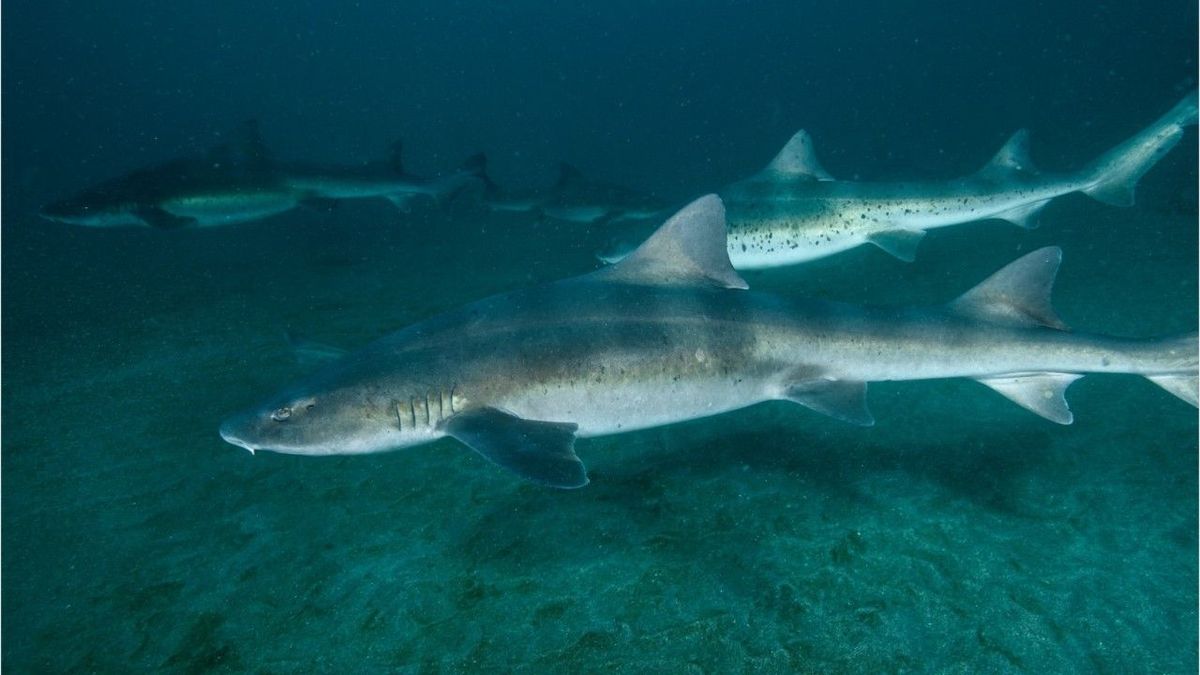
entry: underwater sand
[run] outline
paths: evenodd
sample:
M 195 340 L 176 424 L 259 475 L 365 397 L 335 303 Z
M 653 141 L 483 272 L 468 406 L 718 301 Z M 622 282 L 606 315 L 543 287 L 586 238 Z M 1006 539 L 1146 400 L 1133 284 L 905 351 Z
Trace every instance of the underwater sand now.
M 593 483 L 579 491 L 552 491 L 523 483 L 450 440 L 392 454 L 339 458 L 251 455 L 216 436 L 218 422 L 303 373 L 281 337 L 288 327 L 323 341 L 351 347 L 482 295 L 583 272 L 594 264 L 573 226 L 547 227 L 467 212 L 399 215 L 384 206 L 361 204 L 330 214 L 293 214 L 263 224 L 209 232 L 70 232 L 74 252 L 46 248 L 67 236 L 61 230 L 4 253 L 24 263 L 6 266 L 3 326 L 3 659 L 10 672 L 474 672 L 1189 672 L 1197 662 L 1197 411 L 1138 377 L 1094 376 L 1075 383 L 1068 395 L 1077 423 L 1063 428 L 1027 413 L 973 381 L 871 385 L 874 428 L 853 428 L 787 403 L 772 403 L 711 419 L 578 443 Z M 1066 249 L 1055 302 L 1068 325 L 1093 331 L 1140 336 L 1194 330 L 1197 317 L 1194 175 L 1144 187 L 1141 204 L 1184 202 L 1182 209 L 1113 209 L 1074 197 L 1050 205 L 1040 229 L 1029 233 L 995 221 L 934 232 L 910 266 L 867 247 L 802 268 L 746 274 L 752 288 L 882 304 L 945 302 L 1023 252 L 1054 242 Z

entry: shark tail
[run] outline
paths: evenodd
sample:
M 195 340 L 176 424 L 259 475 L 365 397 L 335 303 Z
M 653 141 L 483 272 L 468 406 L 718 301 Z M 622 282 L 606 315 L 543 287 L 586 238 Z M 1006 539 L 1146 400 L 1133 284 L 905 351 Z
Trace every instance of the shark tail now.
M 1159 347 L 1164 358 L 1178 364 L 1181 372 L 1168 374 L 1146 376 L 1149 380 L 1175 396 L 1195 407 L 1200 407 L 1200 370 L 1198 370 L 1198 358 L 1200 358 L 1200 336 L 1194 332 L 1189 334 L 1164 340 Z
M 487 176 L 487 159 L 485 153 L 478 153 L 468 158 L 455 172 L 432 182 L 430 193 L 440 205 L 444 206 L 456 200 L 465 190 L 482 184 L 486 187 L 490 184 L 490 180 Z
M 947 308 L 951 313 L 998 325 L 1034 327 L 1068 330 L 1051 305 L 1051 291 L 1063 255 L 1058 247 L 1046 247 L 1030 253 L 1006 266 L 952 302 Z M 1152 372 L 1143 376 L 1181 399 L 1197 407 L 1200 354 L 1200 343 L 1197 332 L 1138 345 L 1134 354 L 1147 370 L 1125 372 Z M 1076 372 L 1021 372 L 975 379 L 1020 406 L 1057 424 L 1071 424 L 1074 418 L 1065 398 L 1066 389 L 1084 374 Z
M 1099 201 L 1116 206 L 1131 206 L 1134 202 L 1134 193 L 1137 181 L 1180 141 L 1187 126 L 1197 125 L 1197 91 L 1192 91 L 1168 112 L 1141 132 L 1104 154 L 1086 170 L 1093 183 L 1084 193 Z

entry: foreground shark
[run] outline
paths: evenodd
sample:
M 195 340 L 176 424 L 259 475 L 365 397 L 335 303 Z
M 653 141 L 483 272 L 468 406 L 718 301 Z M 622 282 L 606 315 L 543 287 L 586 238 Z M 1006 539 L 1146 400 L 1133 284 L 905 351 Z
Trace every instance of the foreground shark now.
M 487 186 L 482 201 L 488 209 L 497 212 L 531 213 L 557 220 L 587 224 L 628 220 L 641 220 L 657 217 L 656 223 L 661 221 L 665 205 L 654 197 L 622 186 L 587 178 L 578 168 L 564 162 L 559 165 L 558 178 L 548 191 L 505 191 L 485 175 L 481 176 Z
M 284 164 L 279 167 L 282 183 L 311 199 L 330 200 L 385 198 L 403 212 L 409 212 L 413 199 L 430 198 L 443 203 L 462 190 L 481 180 L 486 163 L 483 154 L 472 155 L 456 172 L 436 178 L 422 178 L 408 173 L 404 170 L 401 144 L 397 142 L 392 145 L 390 162 L 374 162 L 357 166 L 330 166 L 299 163 Z
M 1063 394 L 1069 384 L 1088 372 L 1141 374 L 1194 406 L 1197 402 L 1197 336 L 1133 340 L 1068 332 L 1049 306 L 1050 289 L 1060 261 L 1060 250 L 1046 247 L 1017 260 L 948 305 L 923 309 L 870 309 L 749 292 L 726 255 L 724 209 L 718 197 L 708 195 L 680 211 L 624 261 L 590 274 L 486 299 L 408 327 L 347 356 L 252 409 L 227 419 L 219 429 L 224 440 L 247 449 L 307 455 L 373 453 L 453 437 L 497 464 L 539 484 L 576 489 L 589 481 L 574 448 L 575 438 L 612 434 L 714 415 L 769 400 L 784 399 L 859 425 L 874 423 L 864 398 L 869 381 L 966 377 L 975 379 L 1050 421 L 1067 424 L 1073 420 Z
M 1156 122 L 1077 172 L 1062 174 L 1039 173 L 1029 159 L 1027 131 L 1018 131 L 983 169 L 971 176 L 955 180 L 905 183 L 864 183 L 835 180 L 817 161 L 809 134 L 800 130 L 762 172 L 718 191 L 729 209 L 729 253 L 735 269 L 758 269 L 806 262 L 870 243 L 906 262 L 914 259 L 918 245 L 928 230 L 992 218 L 1007 220 L 1024 228 L 1035 227 L 1036 214 L 1055 197 L 1079 191 L 1109 205 L 1132 206 L 1136 182 L 1181 139 L 1186 126 L 1197 124 L 1197 99 L 1194 91 Z M 650 231 L 646 227 L 618 232 L 597 256 L 608 263 L 617 260 L 635 246 Z

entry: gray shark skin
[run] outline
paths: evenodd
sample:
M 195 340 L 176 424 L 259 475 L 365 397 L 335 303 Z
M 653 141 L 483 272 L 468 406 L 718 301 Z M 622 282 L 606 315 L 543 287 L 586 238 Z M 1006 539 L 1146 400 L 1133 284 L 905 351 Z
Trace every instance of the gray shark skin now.
M 1026 228 L 1036 227 L 1036 214 L 1056 197 L 1079 191 L 1109 205 L 1132 206 L 1136 182 L 1181 139 L 1186 127 L 1197 123 L 1197 102 L 1194 90 L 1157 121 L 1076 173 L 1054 174 L 1039 172 L 1029 159 L 1027 131 L 1019 130 L 981 171 L 957 180 L 903 183 L 868 183 L 835 180 L 817 161 L 810 136 L 803 130 L 797 133 L 762 172 L 718 191 L 729 209 L 729 253 L 736 270 L 750 270 L 804 263 L 870 243 L 903 261 L 912 261 L 926 231 L 995 217 Z M 601 260 L 612 263 L 633 248 L 648 229 L 620 231 L 597 253 Z
M 586 275 L 486 299 L 408 327 L 347 356 L 248 411 L 230 417 L 219 428 L 224 440 L 247 449 L 306 455 L 371 453 L 419 445 L 449 436 L 531 481 L 559 488 L 582 487 L 589 479 L 574 449 L 575 439 L 641 429 L 724 413 L 769 400 L 786 399 L 852 423 L 873 424 L 865 399 L 867 381 L 972 377 L 1048 420 L 1068 425 L 1073 420 L 1063 395 L 1067 386 L 1085 372 L 1142 374 L 1193 405 L 1197 403 L 1197 335 L 1143 341 L 1067 332 L 1050 308 L 1049 293 L 1061 257 L 1058 248 L 1040 249 L 1011 264 L 948 305 L 923 309 L 876 309 L 790 299 L 748 291 L 726 255 L 724 209 L 718 197 L 709 195 L 684 208 L 623 262 Z
M 546 191 L 505 191 L 484 174 L 486 189 L 482 200 L 485 207 L 494 212 L 527 213 L 562 221 L 587 224 L 628 220 L 641 220 L 653 218 L 655 223 L 660 222 L 667 214 L 665 204 L 651 196 L 625 187 L 588 178 L 578 168 L 566 163 L 560 163 L 557 181 Z
M 207 160 L 183 159 L 136 171 L 85 190 L 69 198 L 44 206 L 39 213 L 43 218 L 60 223 L 92 227 L 132 227 L 143 226 L 161 229 L 220 226 L 257 220 L 288 211 L 300 205 L 304 197 L 280 182 L 272 172 L 255 168 L 230 167 Z
M 427 198 L 442 203 L 450 200 L 461 191 L 480 182 L 487 161 L 482 154 L 474 155 L 452 173 L 437 178 L 423 178 L 405 172 L 402 161 L 402 147 L 400 142 L 393 143 L 390 161 L 369 163 L 357 166 L 335 166 L 299 163 L 280 164 L 278 170 L 285 185 L 310 199 L 321 200 L 370 199 L 385 198 L 403 212 L 409 212 L 413 199 Z

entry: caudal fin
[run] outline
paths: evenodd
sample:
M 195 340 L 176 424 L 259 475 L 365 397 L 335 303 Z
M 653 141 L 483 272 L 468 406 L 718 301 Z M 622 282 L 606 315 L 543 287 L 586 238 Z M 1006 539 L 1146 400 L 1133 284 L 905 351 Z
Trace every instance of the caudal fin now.
M 1200 375 L 1197 364 L 1200 359 L 1200 340 L 1196 332 L 1191 334 L 1163 341 L 1162 350 L 1165 358 L 1180 365 L 1181 372 L 1161 375 L 1149 375 L 1147 378 L 1175 396 L 1195 407 L 1200 407 Z
M 492 184 L 486 173 L 487 161 L 486 157 L 482 152 L 470 157 L 453 173 L 432 182 L 430 186 L 430 194 L 443 206 L 453 201 L 466 189 L 482 185 L 486 187 Z
M 1087 170 L 1094 182 L 1084 193 L 1102 202 L 1117 206 L 1129 206 L 1133 204 L 1136 182 L 1180 141 L 1186 127 L 1197 124 L 1197 91 L 1192 91 L 1167 113 L 1144 130 L 1102 156 Z

